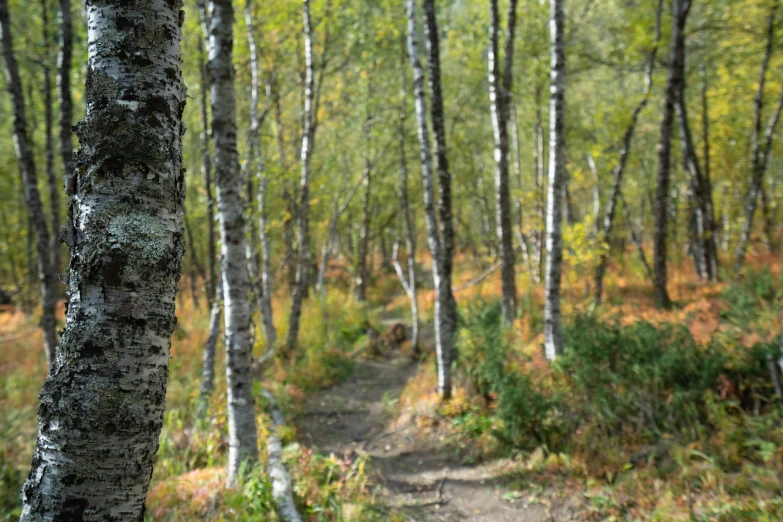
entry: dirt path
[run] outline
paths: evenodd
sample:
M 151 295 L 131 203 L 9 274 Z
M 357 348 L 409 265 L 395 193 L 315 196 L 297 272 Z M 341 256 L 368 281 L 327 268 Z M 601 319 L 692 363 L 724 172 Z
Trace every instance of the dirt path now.
M 358 361 L 354 374 L 345 382 L 322 392 L 307 402 L 299 423 L 303 442 L 326 454 L 333 453 L 340 456 L 352 453 L 369 455 L 374 475 L 373 479 L 390 506 L 400 509 L 414 522 L 532 522 L 568 519 L 553 515 L 544 504 L 528 504 L 520 499 L 514 502 L 502 499 L 505 488 L 497 477 L 498 463 L 479 466 L 466 466 L 448 455 L 437 441 L 421 440 L 412 427 L 389 429 L 390 423 L 393 419 L 393 407 L 407 381 L 416 375 L 418 365 L 406 358 L 394 356 L 381 360 Z

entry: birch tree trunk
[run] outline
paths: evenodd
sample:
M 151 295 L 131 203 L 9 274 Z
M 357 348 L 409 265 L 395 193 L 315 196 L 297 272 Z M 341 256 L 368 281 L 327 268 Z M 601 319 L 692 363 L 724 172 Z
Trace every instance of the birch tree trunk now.
M 542 89 L 541 85 L 537 85 L 535 94 L 536 104 L 536 117 L 534 129 L 534 146 L 533 155 L 535 186 L 535 207 L 537 215 L 537 222 L 541 225 L 535 234 L 535 270 L 533 276 L 533 281 L 539 284 L 542 278 L 543 266 L 543 254 L 546 230 L 545 204 L 544 169 L 544 144 L 543 127 L 541 111 L 541 93 Z
M 501 265 L 502 301 L 502 312 L 506 325 L 511 325 L 516 317 L 516 291 L 510 189 L 509 160 L 509 145 L 508 126 L 512 94 L 514 37 L 516 24 L 516 14 L 517 0 L 511 0 L 509 4 L 505 50 L 505 58 L 504 69 L 501 77 L 499 50 L 500 17 L 497 0 L 490 0 L 489 88 L 490 105 L 494 138 L 496 216 L 497 232 Z
M 60 217 L 60 186 L 58 182 L 54 164 L 54 142 L 53 129 L 54 125 L 53 110 L 54 105 L 51 78 L 49 24 L 48 0 L 41 0 L 42 12 L 42 36 L 45 52 L 43 69 L 44 75 L 45 134 L 45 155 L 47 182 L 49 190 L 49 199 L 51 228 L 50 245 L 52 269 L 56 279 L 53 290 L 59 295 L 59 276 L 61 264 L 61 246 L 59 241 Z
M 608 247 L 614 226 L 618 202 L 622 194 L 622 183 L 633 139 L 640 115 L 649 103 L 653 82 L 653 75 L 657 51 L 661 36 L 661 20 L 663 8 L 663 0 L 659 0 L 656 12 L 653 46 L 648 55 L 645 73 L 645 87 L 642 99 L 635 108 L 632 114 L 631 121 L 626 129 L 622 142 L 618 162 L 613 172 L 613 183 L 604 218 L 603 225 L 599 231 L 602 243 L 602 248 L 594 278 L 594 302 L 596 306 L 601 304 L 603 296 L 603 281 L 607 269 L 609 257 Z
M 370 154 L 370 145 L 371 135 L 370 131 L 371 121 L 371 115 L 368 107 L 363 128 L 363 136 L 365 147 L 364 162 L 362 182 L 363 186 L 362 211 L 362 219 L 360 225 L 357 258 L 356 277 L 354 289 L 354 298 L 359 301 L 366 301 L 366 295 L 369 276 L 367 257 L 369 250 L 370 230 L 371 222 L 372 168 Z M 368 79 L 368 99 L 367 103 L 369 106 L 369 95 L 372 90 Z
M 454 319 L 456 312 L 456 306 L 451 290 L 450 264 L 445 263 L 449 250 L 445 247 L 446 240 L 441 238 L 442 232 L 439 228 L 437 215 L 432 155 L 428 128 L 424 73 L 419 56 L 417 37 L 416 10 L 416 0 L 406 0 L 408 24 L 408 53 L 412 69 L 417 121 L 417 130 L 420 146 L 425 218 L 429 246 L 433 260 L 433 281 L 436 292 L 435 309 L 435 336 L 439 394 L 444 401 L 451 397 L 451 361 L 453 349 Z M 444 190 L 448 193 L 448 178 L 446 186 L 440 185 L 440 197 L 442 202 L 450 201 L 450 195 L 444 200 Z M 435 13 L 431 0 L 426 0 L 433 17 Z M 439 148 L 438 152 L 443 152 L 445 160 L 445 151 Z M 439 69 L 436 64 L 436 69 L 439 78 Z M 437 40 L 436 31 L 432 36 Z M 449 311 L 452 306 L 455 312 Z M 428 8 L 425 4 L 425 13 Z
M 301 157 L 301 179 L 300 177 L 297 228 L 297 236 L 298 250 L 296 262 L 296 277 L 294 286 L 286 347 L 289 352 L 295 350 L 297 342 L 303 301 L 308 288 L 309 260 L 309 220 L 311 163 L 315 137 L 314 107 L 315 91 L 311 14 L 310 9 L 310 0 L 303 0 L 303 18 L 305 53 L 304 105 L 302 144 L 300 153 Z
M 208 298 L 211 304 L 217 297 L 218 276 L 216 266 L 216 238 L 214 220 L 215 222 L 215 207 L 214 194 L 212 186 L 212 163 L 210 142 L 209 107 L 208 97 L 209 93 L 209 82 L 207 68 L 204 53 L 204 44 L 199 36 L 200 83 L 200 112 L 202 127 L 202 131 L 200 135 L 200 146 L 201 168 L 206 192 L 208 245 L 208 269 L 209 273 L 208 290 Z
M 407 76 L 405 72 L 404 49 L 401 67 L 402 81 L 399 126 L 400 174 L 398 189 L 398 196 L 401 224 L 405 232 L 405 244 L 407 252 L 407 274 L 403 269 L 398 259 L 399 245 L 399 238 L 395 242 L 392 249 L 392 263 L 411 304 L 411 324 L 412 330 L 410 342 L 415 356 L 420 355 L 419 338 L 419 318 L 415 263 L 416 253 L 415 226 L 410 208 L 408 184 L 408 166 L 405 143 L 406 139 L 406 131 L 405 124 L 407 117 Z
M 202 360 L 202 371 L 198 409 L 197 417 L 202 418 L 206 414 L 209 404 L 210 399 L 214 390 L 215 366 L 215 356 L 219 336 L 222 311 L 222 284 L 218 283 L 218 287 L 215 297 L 211 303 L 209 328 L 207 341 L 204 350 Z
M 770 119 L 765 134 L 765 144 L 761 142 L 764 96 L 767 72 L 774 48 L 776 29 L 776 17 L 779 4 L 779 0 L 773 0 L 768 17 L 766 46 L 760 69 L 758 89 L 754 99 L 754 108 L 753 125 L 751 135 L 751 172 L 744 207 L 744 221 L 735 253 L 734 273 L 739 275 L 743 268 L 748 244 L 750 240 L 757 202 L 761 189 L 770 151 L 773 133 L 780 115 L 780 103 Z M 780 99 L 783 100 L 783 92 Z
M 717 265 L 715 258 L 716 246 L 712 243 L 714 223 L 712 207 L 712 194 L 711 184 L 706 180 L 696 153 L 684 98 L 685 94 L 683 80 L 677 102 L 677 112 L 684 167 L 690 175 L 690 183 L 694 206 L 694 226 L 698 270 L 699 276 L 706 280 L 712 280 L 717 276 L 715 272 Z
M 38 189 L 36 168 L 33 151 L 29 140 L 25 102 L 22 83 L 13 47 L 13 38 L 11 32 L 8 0 L 0 0 L 0 33 L 7 85 L 10 94 L 14 116 L 13 130 L 15 150 L 21 174 L 24 197 L 29 223 L 35 234 L 36 266 L 41 292 L 42 317 L 40 324 L 44 334 L 44 350 L 47 362 L 50 368 L 54 365 L 57 339 L 55 309 L 56 311 L 58 281 L 56 269 L 52 263 L 50 235 Z
M 264 158 L 261 148 L 260 132 L 262 120 L 258 112 L 260 85 L 260 71 L 258 51 L 253 21 L 251 0 L 245 0 L 245 20 L 250 51 L 251 71 L 251 98 L 250 115 L 251 127 L 249 136 L 251 156 L 248 160 L 248 169 L 255 160 L 255 173 L 258 184 L 257 200 L 259 216 L 258 231 L 262 257 L 260 265 L 261 271 L 261 289 L 259 297 L 263 328 L 268 350 L 274 350 L 277 340 L 277 334 L 273 318 L 273 311 L 271 301 L 271 284 L 270 247 L 267 235 L 266 195 L 267 181 Z
M 71 179 L 72 174 L 73 151 L 72 134 L 73 108 L 71 88 L 71 75 L 73 46 L 71 0 L 59 0 L 59 43 L 57 85 L 59 93 L 59 151 L 65 180 Z M 59 232 L 59 209 L 58 212 L 58 227 L 53 229 L 53 236 L 57 236 Z M 58 248 L 58 257 L 55 264 L 57 271 L 61 270 Z
M 669 70 L 667 78 L 658 150 L 659 161 L 654 212 L 655 218 L 654 247 L 654 287 L 656 300 L 659 306 L 668 307 L 671 303 L 667 288 L 667 239 L 669 194 L 670 186 L 672 128 L 675 114 L 675 105 L 682 80 L 684 53 L 684 31 L 688 13 L 691 5 L 690 0 L 673 0 L 673 25 L 669 58 Z
M 234 86 L 235 74 L 232 59 L 234 11 L 231 0 L 210 0 L 208 4 L 209 14 L 209 59 L 208 66 L 212 113 L 212 131 L 215 142 L 215 166 L 218 212 L 221 246 L 221 271 L 223 288 L 228 412 L 229 444 L 228 485 L 235 484 L 240 465 L 244 462 L 257 463 L 258 457 L 256 419 L 252 391 L 250 317 L 249 293 L 250 285 L 246 264 L 246 249 L 244 207 L 240 193 L 242 184 L 237 146 L 236 105 Z
M 545 351 L 547 359 L 552 360 L 562 353 L 563 345 L 561 311 L 560 307 L 562 270 L 562 218 L 565 171 L 565 69 L 564 0 L 550 0 L 551 77 L 550 92 L 550 141 L 547 208 L 546 219 L 546 244 L 547 254 L 545 280 Z
M 71 249 L 67 319 L 56 362 L 40 393 L 38 440 L 30 474 L 24 487 L 22 521 L 85 520 L 142 520 L 165 405 L 170 339 L 176 323 L 175 301 L 184 247 L 182 216 L 185 191 L 181 154 L 182 114 L 187 96 L 180 71 L 181 3 L 152 0 L 144 3 L 106 0 L 88 2 L 86 15 L 89 28 L 86 100 L 88 113 L 76 130 L 83 146 L 74 165 L 74 177 L 69 180 L 70 218 L 60 234 Z M 6 0 L 0 0 L 1 19 L 7 20 Z
M 713 196 L 713 192 L 711 170 L 711 158 L 710 143 L 709 120 L 707 73 L 706 69 L 703 64 L 700 68 L 700 74 L 702 78 L 701 85 L 702 135 L 703 146 L 704 166 L 703 172 L 704 176 L 705 190 L 708 196 L 707 202 L 709 206 L 709 212 L 707 217 L 710 227 L 707 233 L 707 240 L 711 249 L 711 253 L 709 261 L 713 281 L 718 279 L 718 226 Z

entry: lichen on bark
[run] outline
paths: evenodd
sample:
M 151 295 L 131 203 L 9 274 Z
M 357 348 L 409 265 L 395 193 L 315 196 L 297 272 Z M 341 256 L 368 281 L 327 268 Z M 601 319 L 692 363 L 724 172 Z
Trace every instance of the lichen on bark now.
M 142 520 L 165 404 L 170 341 L 176 323 L 175 300 L 184 246 L 182 219 L 184 181 L 181 154 L 185 89 L 180 72 L 181 0 L 88 0 L 86 7 L 88 25 L 87 114 L 76 130 L 82 146 L 75 160 L 73 174 L 66 184 L 70 200 L 69 220 L 61 236 L 68 239 L 71 256 L 66 322 L 55 364 L 40 394 L 38 439 L 30 474 L 23 491 L 23 521 L 75 520 Z

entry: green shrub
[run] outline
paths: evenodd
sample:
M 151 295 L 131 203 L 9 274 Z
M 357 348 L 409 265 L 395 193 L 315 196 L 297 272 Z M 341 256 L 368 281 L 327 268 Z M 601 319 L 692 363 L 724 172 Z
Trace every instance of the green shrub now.
M 0 520 L 7 521 L 17 520 L 21 513 L 20 494 L 24 480 L 23 473 L 12 466 L 8 460 L 4 450 L 0 449 Z
M 714 387 L 718 377 L 723 372 L 727 357 L 711 346 L 705 347 L 697 346 L 688 330 L 684 327 L 665 324 L 658 326 L 649 323 L 639 322 L 627 327 L 605 324 L 592 317 L 581 317 L 564 330 L 566 351 L 557 361 L 558 369 L 570 389 L 573 412 L 577 417 L 597 422 L 606 435 L 616 435 L 629 423 L 642 426 L 650 433 L 659 434 L 673 428 L 691 426 L 699 421 L 701 408 L 693 408 L 700 403 L 705 392 Z
M 502 310 L 499 300 L 491 303 L 480 302 L 465 313 L 457 347 L 459 355 L 457 366 L 476 392 L 480 394 L 488 405 L 495 402 L 494 414 L 499 423 L 492 433 L 503 443 L 515 447 L 528 448 L 551 443 L 554 436 L 561 431 L 560 426 L 553 421 L 554 399 L 540 392 L 526 373 L 510 362 L 510 347 L 502 323 Z M 485 421 L 477 425 L 490 426 Z

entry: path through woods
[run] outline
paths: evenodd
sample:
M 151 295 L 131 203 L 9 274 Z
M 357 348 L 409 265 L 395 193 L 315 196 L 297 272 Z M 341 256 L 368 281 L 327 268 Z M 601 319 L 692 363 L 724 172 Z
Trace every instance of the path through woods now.
M 303 443 L 324 454 L 333 454 L 339 457 L 364 454 L 370 457 L 371 481 L 390 508 L 400 509 L 410 522 L 528 522 L 571 520 L 564 508 L 557 508 L 554 513 L 545 503 L 528 504 L 524 490 L 519 499 L 513 502 L 503 498 L 508 480 L 501 479 L 504 461 L 487 462 L 479 465 L 465 465 L 440 441 L 420 436 L 412 423 L 396 418 L 393 408 L 407 382 L 417 375 L 418 363 L 395 353 L 379 359 L 357 361 L 355 371 L 349 379 L 308 399 L 299 421 Z M 432 337 L 432 333 L 424 330 L 425 342 Z M 386 324 L 395 324 L 395 320 L 384 320 Z

